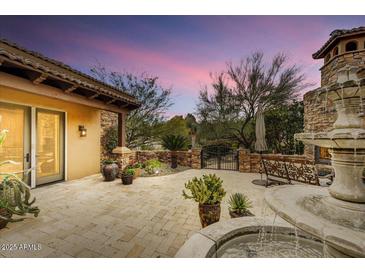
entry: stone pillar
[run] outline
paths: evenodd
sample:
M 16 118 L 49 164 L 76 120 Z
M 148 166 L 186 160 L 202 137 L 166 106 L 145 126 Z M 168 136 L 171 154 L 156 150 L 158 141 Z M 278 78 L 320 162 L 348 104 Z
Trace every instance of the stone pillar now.
M 113 154 L 117 155 L 116 156 L 115 158 L 119 168 L 119 177 L 126 166 L 134 164 L 134 163 L 136 159 L 136 152 L 131 150 L 126 147 L 117 147 L 113 150 Z
M 239 162 L 239 172 L 251 172 L 251 160 L 250 151 L 249 149 L 245 149 L 241 148 L 238 152 Z
M 201 151 L 203 151 L 199 148 L 193 148 L 191 154 L 191 167 L 194 169 L 201 169 Z

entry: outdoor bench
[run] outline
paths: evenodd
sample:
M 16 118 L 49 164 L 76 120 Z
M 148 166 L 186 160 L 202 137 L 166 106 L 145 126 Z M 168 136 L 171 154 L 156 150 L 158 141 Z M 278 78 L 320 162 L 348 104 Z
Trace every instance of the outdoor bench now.
M 334 176 L 333 171 L 329 174 L 324 175 L 320 175 L 315 165 L 307 163 L 304 161 L 298 163 L 293 161 L 287 160 L 268 159 L 262 158 L 261 161 L 264 171 L 266 175 L 266 187 L 273 184 L 278 184 L 280 185 L 285 184 L 302 183 L 321 186 L 327 186 L 331 184 L 333 180 Z

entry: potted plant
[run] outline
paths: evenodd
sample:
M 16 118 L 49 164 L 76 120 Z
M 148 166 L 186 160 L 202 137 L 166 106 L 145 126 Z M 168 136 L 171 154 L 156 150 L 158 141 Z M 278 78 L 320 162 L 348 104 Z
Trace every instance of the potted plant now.
M 223 181 L 219 177 L 214 174 L 210 174 L 208 175 L 204 175 L 200 178 L 195 177 L 189 181 L 185 184 L 185 188 L 191 192 L 188 195 L 183 189 L 183 197 L 186 199 L 192 199 L 197 202 L 198 202 L 199 214 L 202 227 L 205 227 L 211 224 L 219 221 L 221 209 L 220 204 L 222 200 L 226 193 L 222 186 Z
M 132 167 L 128 167 L 126 168 L 125 168 L 122 174 L 122 178 L 121 179 L 123 184 L 125 185 L 129 185 L 133 183 L 133 176 L 134 178 L 135 171 Z
M 12 173 L 0 172 L 0 177 L 4 177 L 3 178 L 0 183 L 0 229 L 6 227 L 7 223 L 12 222 L 16 222 L 24 220 L 27 214 L 33 214 L 36 218 L 39 213 L 39 208 L 32 205 L 35 203 L 35 198 L 31 201 L 29 200 L 31 196 L 29 187 L 16 175 Z M 0 146 L 2 145 L 5 139 L 8 130 L 2 130 L 0 133 Z M 0 163 L 0 167 L 9 164 L 15 164 L 15 162 L 8 160 Z M 13 218 L 14 215 L 23 216 L 20 218 Z
M 176 168 L 177 168 L 178 163 L 177 158 L 177 154 L 176 152 L 180 150 L 185 149 L 187 145 L 187 140 L 184 136 L 180 135 L 165 135 L 162 139 L 162 146 L 166 149 L 170 150 L 171 152 L 171 168 L 175 169 Z
M 105 181 L 114 181 L 116 178 L 117 177 L 119 168 L 117 164 L 113 160 L 109 159 L 103 161 L 102 171 L 102 175 L 103 175 Z
M 232 218 L 234 218 L 246 216 L 253 216 L 253 215 L 249 210 L 252 206 L 251 202 L 246 195 L 245 195 L 241 193 L 235 193 L 230 196 L 229 202 L 228 200 L 229 206 L 229 213 Z

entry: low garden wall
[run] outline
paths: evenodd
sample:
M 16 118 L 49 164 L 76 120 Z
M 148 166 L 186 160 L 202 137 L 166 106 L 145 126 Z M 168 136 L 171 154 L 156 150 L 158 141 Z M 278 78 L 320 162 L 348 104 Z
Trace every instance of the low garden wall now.
M 262 169 L 261 160 L 260 162 L 261 157 L 270 160 L 287 161 L 295 163 L 301 163 L 314 164 L 314 160 L 303 155 L 293 155 L 271 154 L 262 154 L 261 156 L 257 153 L 252 153 L 248 150 L 244 149 L 239 149 L 239 172 L 245 172 L 258 173 Z

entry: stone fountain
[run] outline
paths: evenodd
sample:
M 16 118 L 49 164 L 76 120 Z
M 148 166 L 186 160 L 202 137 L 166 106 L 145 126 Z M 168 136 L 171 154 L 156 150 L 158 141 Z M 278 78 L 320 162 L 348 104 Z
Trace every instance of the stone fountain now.
M 303 185 L 295 185 L 275 187 L 266 192 L 265 199 L 269 206 L 281 217 L 298 228 L 322 240 L 326 256 L 337 257 L 365 257 L 365 185 L 364 181 L 365 155 L 365 137 L 363 105 L 363 87 L 365 83 L 365 70 L 359 70 L 355 67 L 347 66 L 343 69 L 338 71 L 338 82 L 328 87 L 323 87 L 317 90 L 318 100 L 325 102 L 332 100 L 337 111 L 337 118 L 330 132 L 306 133 L 296 134 L 295 138 L 307 144 L 330 148 L 331 162 L 335 172 L 335 178 L 333 184 L 328 188 Z

